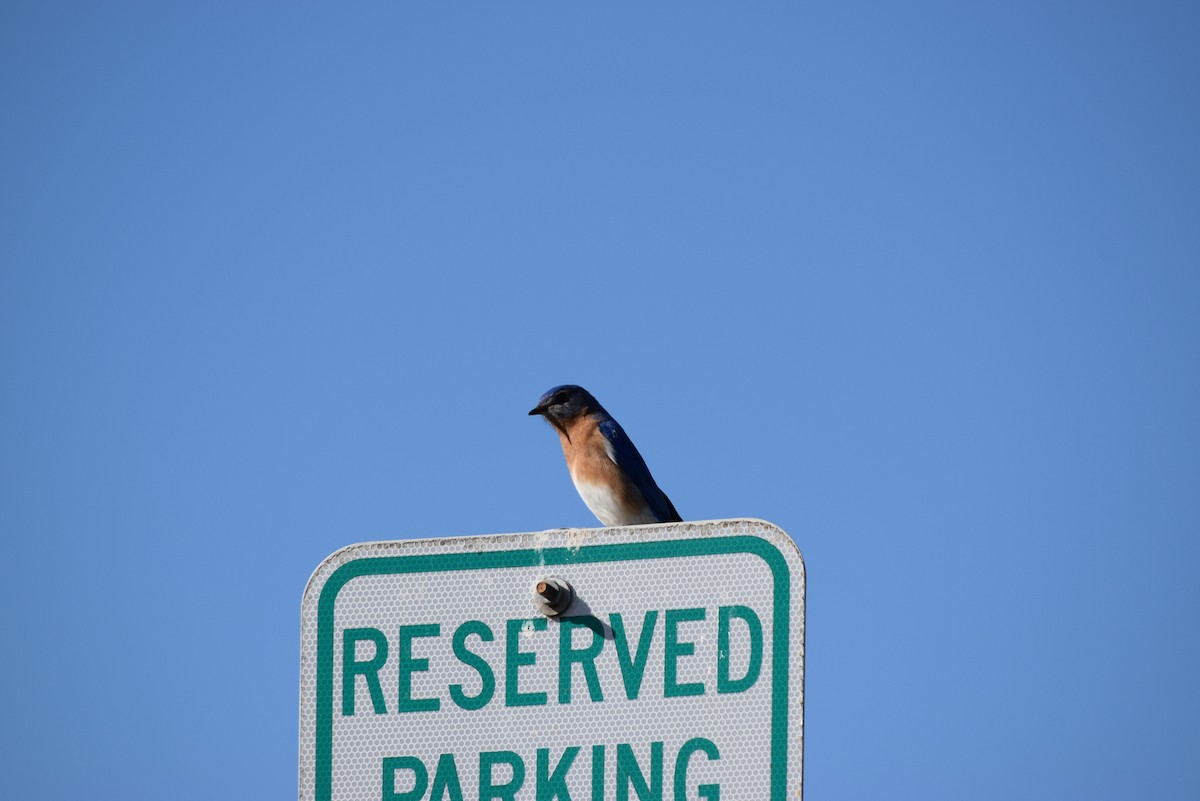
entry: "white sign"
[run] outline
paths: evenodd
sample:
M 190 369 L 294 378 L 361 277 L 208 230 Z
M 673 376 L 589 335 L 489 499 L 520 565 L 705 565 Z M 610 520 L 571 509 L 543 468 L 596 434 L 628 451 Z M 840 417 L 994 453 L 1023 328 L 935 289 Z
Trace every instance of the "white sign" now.
M 340 550 L 321 563 L 308 584 L 302 603 L 301 694 L 299 796 L 302 801 L 650 801 L 788 799 L 801 797 L 802 777 L 805 576 L 801 554 L 785 532 L 761 520 L 722 521 L 359 544 Z M 553 617 L 535 588 L 553 578 L 575 592 L 570 606 Z

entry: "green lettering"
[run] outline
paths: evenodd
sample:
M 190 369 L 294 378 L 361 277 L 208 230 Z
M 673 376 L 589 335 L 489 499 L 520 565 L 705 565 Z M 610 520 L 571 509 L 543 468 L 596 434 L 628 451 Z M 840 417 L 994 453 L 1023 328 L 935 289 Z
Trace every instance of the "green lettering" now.
M 537 760 L 536 801 L 553 801 L 558 798 L 562 801 L 571 801 L 571 797 L 566 784 L 566 776 L 580 750 L 580 746 L 570 746 L 564 752 L 552 774 L 549 768 L 549 749 L 537 749 Z
M 761 669 L 763 653 L 763 635 L 761 622 L 753 610 L 745 606 L 737 605 L 719 608 L 717 693 L 740 693 L 752 687 L 758 679 Z M 750 640 L 750 651 L 746 674 L 740 679 L 730 679 L 730 620 L 735 617 L 746 622 Z
M 456 764 L 453 754 L 447 753 L 440 756 L 430 794 L 430 801 L 441 801 L 448 792 L 449 796 L 448 801 L 464 801 Z
M 621 613 L 611 613 L 610 618 L 620 667 L 626 693 L 628 700 L 636 700 L 640 692 L 653 635 L 658 616 L 658 610 L 648 610 L 645 615 L 636 653 L 631 656 L 623 619 Z
M 403 757 L 387 757 L 382 760 L 382 801 L 418 801 L 423 798 L 428 781 L 427 769 L 419 758 L 411 756 Z M 397 792 L 395 775 L 397 770 L 408 770 L 414 773 L 414 783 L 412 788 L 406 792 Z
M 493 670 L 483 658 L 467 649 L 466 638 L 473 634 L 478 636 L 482 642 L 490 642 L 494 640 L 494 634 L 486 624 L 480 621 L 466 621 L 456 629 L 453 639 L 453 649 L 456 656 L 461 662 L 475 669 L 480 674 L 481 686 L 480 692 L 474 696 L 465 695 L 461 684 L 450 685 L 449 692 L 453 701 L 460 707 L 467 710 L 477 710 L 489 703 L 493 696 L 495 688 L 495 678 Z
M 595 661 L 604 644 L 604 626 L 596 617 L 590 616 L 562 618 L 560 631 L 559 670 L 559 704 L 569 704 L 571 700 L 572 664 L 579 663 L 583 670 L 591 700 L 597 702 L 604 701 Z M 573 646 L 573 631 L 578 628 L 590 629 L 592 633 L 590 644 L 583 649 L 577 651 Z
M 592 780 L 592 801 L 605 801 L 605 775 L 606 761 L 604 745 L 593 745 L 592 750 L 591 776 Z
M 663 779 L 663 742 L 651 742 L 651 766 L 649 783 L 645 777 L 629 744 L 617 744 L 616 775 L 616 801 L 629 801 L 629 789 L 636 784 L 635 792 L 639 801 L 662 801 Z
M 383 632 L 373 628 L 354 628 L 343 631 L 343 650 L 342 671 L 343 695 L 342 712 L 344 716 L 353 716 L 355 712 L 356 677 L 362 675 L 366 681 L 375 714 L 386 714 L 386 707 L 378 673 L 386 661 L 388 652 L 388 644 Z M 369 640 L 375 644 L 375 652 L 373 658 L 363 661 L 356 661 L 356 643 Z
M 704 738 L 696 737 L 686 742 L 680 750 L 677 756 L 674 775 L 674 791 L 675 799 L 688 799 L 687 786 L 687 771 L 691 755 L 697 751 L 702 751 L 711 760 L 719 760 L 719 751 L 714 743 Z M 700 798 L 706 801 L 720 801 L 720 788 L 718 784 L 706 784 L 699 786 L 697 790 Z
M 412 641 L 417 638 L 435 637 L 440 635 L 440 624 L 426 624 L 411 626 L 401 626 L 399 630 L 398 712 L 437 711 L 440 707 L 440 698 L 413 699 L 412 694 L 412 674 L 416 672 L 424 672 L 429 670 L 429 660 L 425 658 L 417 658 L 412 655 Z
M 534 631 L 545 631 L 547 627 L 547 619 L 543 617 L 529 620 L 519 619 L 507 621 L 506 654 L 505 676 L 506 680 L 505 697 L 506 707 L 547 705 L 547 694 L 543 692 L 523 693 L 519 691 L 519 667 L 536 664 L 536 652 L 521 652 L 519 646 L 524 626 L 529 623 Z
M 664 675 L 664 696 L 669 697 L 704 695 L 704 684 L 700 682 L 679 684 L 677 680 L 677 664 L 679 657 L 695 654 L 695 642 L 680 642 L 678 638 L 678 627 L 681 622 L 705 620 L 706 612 L 705 608 L 690 608 L 675 610 L 667 610 L 665 614 Z
M 516 794 L 522 786 L 525 775 L 524 763 L 519 755 L 511 751 L 498 751 L 494 752 L 481 752 L 480 757 L 479 801 L 491 801 L 496 798 L 502 801 L 516 801 Z M 511 766 L 512 776 L 507 783 L 496 785 L 493 775 L 493 766 L 502 763 Z

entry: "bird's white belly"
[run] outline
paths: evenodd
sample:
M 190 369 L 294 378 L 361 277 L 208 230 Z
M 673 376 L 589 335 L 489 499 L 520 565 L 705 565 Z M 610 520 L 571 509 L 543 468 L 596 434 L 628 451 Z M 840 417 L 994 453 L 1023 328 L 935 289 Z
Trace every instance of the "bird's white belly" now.
M 575 486 L 584 503 L 605 526 L 637 525 L 658 522 L 650 507 L 643 503 L 640 508 L 631 508 L 621 502 L 620 498 L 605 485 L 576 481 Z

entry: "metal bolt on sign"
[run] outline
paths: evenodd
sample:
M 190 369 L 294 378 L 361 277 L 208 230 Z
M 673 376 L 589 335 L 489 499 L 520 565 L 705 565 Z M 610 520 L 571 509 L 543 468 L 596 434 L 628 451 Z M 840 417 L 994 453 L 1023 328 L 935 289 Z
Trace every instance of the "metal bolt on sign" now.
M 571 584 L 564 579 L 553 577 L 548 577 L 535 584 L 535 602 L 542 613 L 548 617 L 555 617 L 566 611 L 571 605 L 575 597 L 575 591 Z

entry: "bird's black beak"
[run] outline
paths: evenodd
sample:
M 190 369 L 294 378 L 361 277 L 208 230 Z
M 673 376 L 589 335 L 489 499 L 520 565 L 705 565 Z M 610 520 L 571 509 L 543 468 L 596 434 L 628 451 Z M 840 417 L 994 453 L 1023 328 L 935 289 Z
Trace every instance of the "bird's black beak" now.
M 532 416 L 536 415 L 540 415 L 544 413 L 544 408 L 539 406 L 540 407 L 536 407 L 528 412 L 528 415 Z

